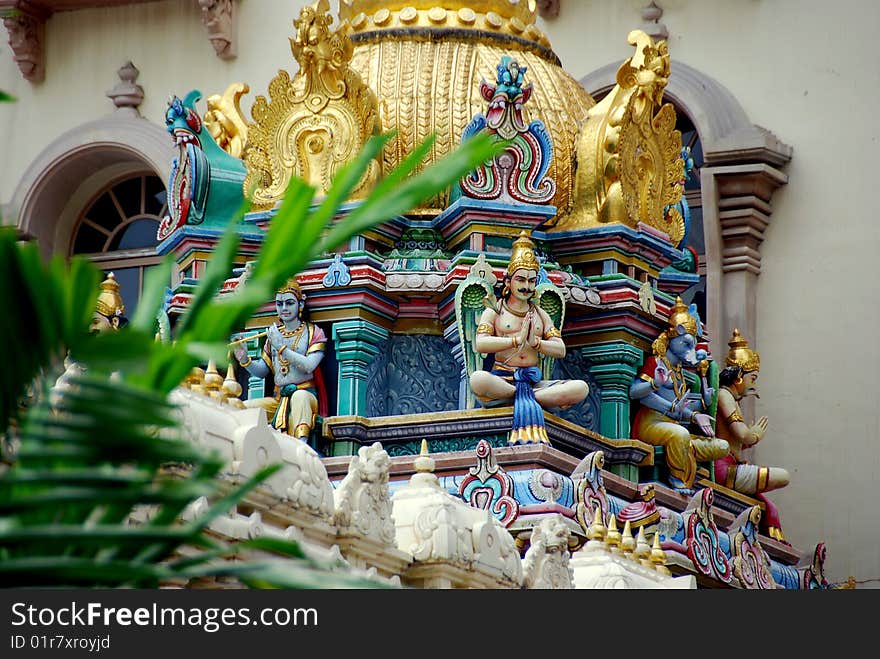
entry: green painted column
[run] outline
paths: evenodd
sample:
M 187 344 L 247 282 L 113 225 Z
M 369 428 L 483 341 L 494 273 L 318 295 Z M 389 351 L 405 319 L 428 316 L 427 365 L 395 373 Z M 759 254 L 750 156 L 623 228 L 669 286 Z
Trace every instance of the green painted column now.
M 630 419 L 631 401 L 629 395 L 629 390 L 639 366 L 643 363 L 643 351 L 629 344 L 621 342 L 611 342 L 582 348 L 582 355 L 591 362 L 589 371 L 601 388 L 600 434 L 613 439 L 630 439 Z
M 337 415 L 366 415 L 366 397 L 368 366 L 379 352 L 380 346 L 389 336 L 389 331 L 367 320 L 358 319 L 335 323 L 332 330 L 332 337 L 335 343 L 336 357 L 339 365 L 338 378 L 338 394 Z

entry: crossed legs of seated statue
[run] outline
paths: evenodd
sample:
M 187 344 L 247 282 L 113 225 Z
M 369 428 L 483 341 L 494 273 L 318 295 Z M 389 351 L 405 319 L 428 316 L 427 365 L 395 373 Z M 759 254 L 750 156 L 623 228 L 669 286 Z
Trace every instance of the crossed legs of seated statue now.
M 683 366 L 696 366 L 697 321 L 679 298 L 670 313 L 669 326 L 653 343 L 653 355 L 647 359 L 630 387 L 630 396 L 638 408 L 632 427 L 632 436 L 655 446 L 663 446 L 669 473 L 670 486 L 684 495 L 692 494 L 698 461 L 710 461 L 724 457 L 729 451 L 728 441 L 714 437 L 713 418 L 703 411 L 709 409 L 714 392 L 703 376 L 701 393 L 692 393 L 683 373 Z M 693 434 L 688 428 L 698 429 L 700 434 Z
M 543 408 L 570 406 L 583 400 L 588 395 L 588 385 L 583 380 L 543 380 L 540 365 L 542 357 L 561 358 L 566 355 L 566 346 L 548 313 L 534 302 L 540 266 L 534 252 L 534 243 L 524 234 L 514 242 L 511 259 L 505 276 L 501 302 L 497 305 L 491 304 L 481 314 L 473 345 L 479 353 L 494 355 L 495 364 L 491 372 L 480 370 L 471 373 L 470 384 L 474 395 L 484 404 L 514 402 L 513 428 L 508 443 L 549 443 L 544 422 Z

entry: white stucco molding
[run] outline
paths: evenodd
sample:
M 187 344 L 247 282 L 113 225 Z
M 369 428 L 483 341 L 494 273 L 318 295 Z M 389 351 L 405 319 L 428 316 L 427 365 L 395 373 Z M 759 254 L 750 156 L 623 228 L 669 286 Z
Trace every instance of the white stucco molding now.
M 71 200 L 81 200 L 98 190 L 85 190 L 103 177 L 95 175 L 108 171 L 137 170 L 155 173 L 164 181 L 169 180 L 172 161 L 176 152 L 165 129 L 133 113 L 118 112 L 112 115 L 75 127 L 51 142 L 29 165 L 17 187 L 7 210 L 8 216 L 15 218 L 20 230 L 36 238 L 46 254 L 67 248 L 63 241 L 69 237 L 75 217 L 83 208 L 72 208 Z

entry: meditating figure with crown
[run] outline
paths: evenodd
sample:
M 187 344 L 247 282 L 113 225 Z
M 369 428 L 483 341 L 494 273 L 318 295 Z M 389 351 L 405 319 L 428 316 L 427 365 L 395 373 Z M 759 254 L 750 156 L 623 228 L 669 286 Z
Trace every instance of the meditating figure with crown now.
M 90 327 L 90 331 L 94 333 L 119 329 L 127 324 L 127 320 L 124 316 L 125 306 L 119 292 L 120 286 L 115 277 L 114 273 L 110 272 L 100 286 L 101 291 L 96 302 L 96 306 Z
M 785 487 L 790 481 L 789 473 L 783 468 L 759 466 L 746 462 L 742 451 L 755 445 L 764 437 L 769 421 L 765 415 L 750 425 L 746 423 L 740 405 L 742 400 L 749 396 L 759 397 L 756 385 L 760 368 L 760 354 L 749 348 L 747 340 L 741 336 L 738 329 L 734 330 L 728 343 L 729 351 L 725 361 L 725 368 L 720 372 L 717 408 L 716 435 L 728 441 L 730 448 L 729 453 L 714 462 L 716 482 L 743 494 L 754 496 L 765 503 L 765 511 L 761 521 L 763 531 L 772 538 L 785 542 L 777 508 L 769 499 L 763 496 L 763 492 Z
M 116 331 L 125 326 L 128 322 L 124 315 L 125 307 L 123 300 L 120 294 L 120 285 L 111 271 L 100 285 L 100 292 L 96 301 L 89 332 L 95 334 L 110 331 Z M 67 355 L 64 360 L 64 371 L 51 388 L 49 398 L 50 404 L 54 407 L 58 406 L 66 392 L 72 390 L 74 380 L 86 373 L 85 367 L 78 362 L 74 361 Z
M 713 418 L 704 412 L 710 408 L 714 392 L 702 375 L 702 393 L 692 393 L 683 373 L 683 366 L 694 367 L 698 364 L 696 348 L 698 331 L 697 321 L 688 310 L 679 297 L 669 315 L 669 325 L 652 344 L 653 355 L 647 359 L 630 387 L 630 397 L 639 404 L 632 428 L 633 436 L 655 446 L 663 446 L 671 486 L 682 494 L 692 494 L 698 461 L 709 461 L 724 457 L 728 452 L 728 442 L 714 437 Z M 689 431 L 688 426 L 698 429 L 704 436 L 694 435 Z
M 326 335 L 320 327 L 302 319 L 307 298 L 294 278 L 290 278 L 276 294 L 275 303 L 280 324 L 273 323 L 267 330 L 261 357 L 258 361 L 249 357 L 243 345 L 239 344 L 234 348 L 234 354 L 240 365 L 254 377 L 265 378 L 271 371 L 275 386 L 275 397 L 247 401 L 247 407 L 262 406 L 272 414 L 272 427 L 298 438 L 307 438 L 315 425 L 318 409 L 317 390 L 315 374 L 323 358 L 326 344 Z
M 470 376 L 471 389 L 478 400 L 485 404 L 502 404 L 511 400 L 514 404 L 514 420 L 508 443 L 549 443 L 542 408 L 571 406 L 583 400 L 589 392 L 588 384 L 581 380 L 548 380 L 549 368 L 541 368 L 543 358 L 563 358 L 567 351 L 560 332 L 545 309 L 534 302 L 540 265 L 534 251 L 534 244 L 524 230 L 514 243 L 510 261 L 505 274 L 500 304 L 495 303 L 494 296 L 486 299 L 486 308 L 480 316 L 474 341 L 475 351 L 485 354 L 494 353 L 493 371 L 475 370 Z M 562 303 L 561 297 L 556 302 L 557 307 Z

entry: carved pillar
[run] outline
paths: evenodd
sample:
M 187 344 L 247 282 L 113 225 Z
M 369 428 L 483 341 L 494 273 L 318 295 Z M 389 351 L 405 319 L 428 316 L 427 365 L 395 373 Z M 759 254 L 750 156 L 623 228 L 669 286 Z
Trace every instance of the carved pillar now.
M 28 0 L 0 0 L 0 13 L 9 36 L 9 44 L 13 52 L 13 56 L 24 78 L 32 83 L 41 83 L 45 77 L 44 55 L 45 33 L 45 22 L 51 14 L 51 10 L 39 3 Z
M 630 403 L 629 390 L 638 368 L 643 363 L 643 351 L 629 344 L 621 342 L 610 342 L 582 348 L 582 354 L 591 364 L 589 371 L 601 387 L 600 426 L 600 434 L 613 439 L 625 439 L 630 437 Z
M 367 410 L 367 368 L 379 352 L 379 347 L 389 336 L 389 331 L 366 320 L 359 319 L 336 323 L 333 327 L 332 334 L 336 350 L 336 357 L 339 365 L 338 378 L 338 395 L 337 414 L 342 415 L 365 415 Z
M 788 177 L 782 172 L 764 161 L 734 165 L 703 167 L 701 173 L 703 184 L 709 183 L 709 189 L 717 199 L 717 210 L 721 239 L 721 282 L 717 282 L 723 306 L 711 324 L 714 338 L 725 340 L 736 326 L 742 334 L 749 337 L 756 337 L 756 310 L 755 305 L 757 280 L 761 267 L 760 247 L 772 211 L 770 203 L 774 191 L 788 182 Z
M 208 37 L 218 57 L 222 59 L 233 59 L 237 56 L 235 35 L 236 25 L 236 8 L 234 0 L 198 0 L 202 15 L 202 21 L 208 31 Z

